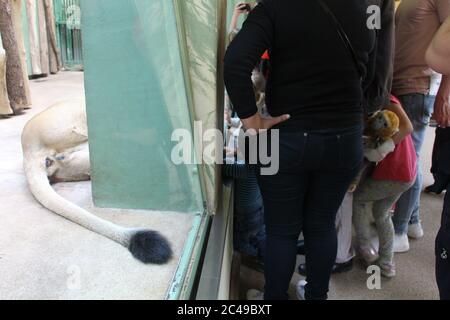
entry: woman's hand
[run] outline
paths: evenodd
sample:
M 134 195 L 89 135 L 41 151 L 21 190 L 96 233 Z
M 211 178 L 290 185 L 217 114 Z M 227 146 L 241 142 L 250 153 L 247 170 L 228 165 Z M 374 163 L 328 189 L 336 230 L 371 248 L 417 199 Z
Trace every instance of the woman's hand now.
M 449 127 L 450 125 L 450 106 L 449 97 L 441 94 L 436 95 L 436 101 L 434 109 L 433 119 L 437 122 L 440 127 L 445 128 Z
M 398 116 L 400 122 L 399 125 L 399 130 L 392 138 L 392 139 L 396 145 L 398 144 L 414 131 L 414 128 L 407 114 L 404 110 L 402 106 L 396 103 L 392 103 L 386 107 L 385 106 L 385 110 L 388 110 L 394 113 Z
M 237 29 L 238 23 L 238 22 L 240 15 L 246 13 L 248 8 L 248 4 L 243 2 L 236 4 L 234 11 L 233 16 L 231 20 L 230 27 L 230 32 L 236 29 Z
M 248 8 L 249 3 L 240 2 L 242 3 L 238 3 L 235 7 L 235 14 L 239 15 L 242 14 L 246 13 Z
M 284 115 L 277 117 L 263 117 L 257 112 L 255 115 L 246 119 L 241 119 L 245 129 L 252 134 L 257 134 L 261 131 L 267 130 L 271 128 L 276 125 L 286 121 L 290 119 L 290 115 Z

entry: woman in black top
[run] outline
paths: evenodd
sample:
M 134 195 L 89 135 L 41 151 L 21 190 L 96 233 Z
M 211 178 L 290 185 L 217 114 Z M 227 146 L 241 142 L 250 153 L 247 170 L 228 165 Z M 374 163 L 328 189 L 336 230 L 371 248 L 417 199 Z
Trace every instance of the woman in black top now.
M 280 168 L 277 174 L 272 176 L 259 175 L 259 182 L 264 201 L 267 238 L 265 266 L 266 288 L 264 297 L 268 300 L 288 298 L 287 293 L 296 263 L 296 244 L 301 231 L 305 238 L 307 272 L 306 299 L 326 299 L 332 267 L 335 261 L 337 246 L 335 226 L 335 217 L 350 184 L 360 167 L 363 157 L 362 143 L 363 93 L 361 77 L 368 78 L 373 71 L 366 66 L 372 66 L 375 32 L 367 27 L 367 2 L 360 0 L 324 0 L 336 17 L 347 34 L 357 54 L 358 66 L 337 31 L 336 26 L 316 0 L 263 0 L 250 14 L 243 27 L 229 47 L 225 59 L 225 81 L 229 96 L 246 129 L 280 129 Z M 271 65 L 266 92 L 267 107 L 273 118 L 262 118 L 257 111 L 251 76 L 252 70 L 266 49 L 270 49 Z

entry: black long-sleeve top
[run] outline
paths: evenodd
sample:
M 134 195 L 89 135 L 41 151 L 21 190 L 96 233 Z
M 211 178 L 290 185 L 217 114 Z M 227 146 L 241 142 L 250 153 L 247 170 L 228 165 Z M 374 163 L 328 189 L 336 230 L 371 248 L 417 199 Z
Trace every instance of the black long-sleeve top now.
M 395 55 L 395 0 L 368 0 L 369 4 L 379 6 L 380 10 L 381 29 L 378 29 L 375 50 L 371 53 L 374 57 L 372 61 L 374 64 L 372 67 L 375 72 L 371 81 L 365 89 L 364 105 L 368 113 L 376 111 L 390 104 L 391 91 L 393 80 L 393 74 Z
M 361 123 L 363 111 L 363 91 L 359 74 L 351 55 L 340 38 L 334 24 L 315 0 L 263 0 L 250 14 L 243 27 L 228 48 L 225 58 L 225 82 L 228 94 L 240 118 L 245 119 L 256 114 L 257 110 L 251 79 L 251 73 L 265 50 L 270 49 L 271 68 L 266 89 L 266 103 L 271 116 L 290 114 L 292 118 L 279 127 L 289 127 L 301 130 L 318 130 L 350 127 Z M 369 68 L 375 65 L 373 51 L 375 47 L 375 32 L 367 27 L 367 11 L 368 5 L 365 0 L 324 0 L 339 20 L 356 51 L 366 79 L 372 79 L 374 71 Z

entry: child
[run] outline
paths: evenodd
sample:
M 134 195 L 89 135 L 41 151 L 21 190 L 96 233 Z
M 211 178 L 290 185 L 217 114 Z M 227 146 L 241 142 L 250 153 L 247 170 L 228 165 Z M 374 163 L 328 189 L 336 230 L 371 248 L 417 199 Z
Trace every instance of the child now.
M 234 179 L 234 191 L 235 195 L 234 216 L 234 235 L 233 237 L 234 249 L 239 252 L 263 261 L 264 257 L 265 241 L 264 211 L 261 193 L 258 186 L 255 168 L 246 164 L 237 162 L 237 163 L 224 165 L 224 175 Z
M 239 132 L 242 126 L 233 127 L 232 125 L 228 130 L 227 139 L 231 142 L 225 149 L 226 164 L 223 167 L 223 171 L 224 177 L 233 179 L 234 185 L 234 220 L 233 239 L 234 249 L 242 254 L 259 260 L 260 265 L 264 259 L 265 239 L 264 210 L 262 197 L 257 180 L 257 170 L 255 166 L 246 164 L 245 161 L 237 160 L 241 156 L 237 147 Z M 240 120 L 235 118 L 234 120 Z
M 392 96 L 390 106 L 386 108 L 396 114 L 400 120 L 400 130 L 387 144 L 395 145 L 394 151 L 387 155 L 377 151 L 385 149 L 385 144 L 382 148 L 365 153 L 369 161 L 378 163 L 370 176 L 363 180 L 354 195 L 354 205 L 353 220 L 356 233 L 357 251 L 368 265 L 377 264 L 381 269 L 382 275 L 390 278 L 396 275 L 393 246 L 395 234 L 390 210 L 403 193 L 410 189 L 416 179 L 417 171 L 417 159 L 411 135 L 413 128 L 409 119 L 398 100 Z M 380 243 L 378 254 L 371 245 L 371 234 L 370 217 L 373 213 Z M 378 158 L 374 155 L 378 154 Z
M 249 165 L 242 161 L 237 161 L 236 156 L 240 151 L 235 147 L 238 145 L 237 140 L 242 124 L 239 118 L 235 116 L 231 102 L 226 96 L 225 115 L 225 122 L 228 131 L 227 138 L 235 140 L 233 144 L 225 148 L 227 162 L 223 167 L 223 173 L 225 177 L 234 179 L 234 192 L 235 196 L 233 242 L 235 250 L 243 254 L 259 260 L 261 264 L 264 259 L 265 241 L 264 209 L 261 195 L 257 180 L 257 171 L 255 166 Z M 265 79 L 256 67 L 252 77 L 254 86 L 256 102 L 260 111 L 263 112 L 265 105 Z M 240 15 L 250 12 L 252 7 L 249 3 L 239 3 L 235 8 L 230 28 L 229 38 L 229 42 L 233 41 L 239 32 L 237 25 Z

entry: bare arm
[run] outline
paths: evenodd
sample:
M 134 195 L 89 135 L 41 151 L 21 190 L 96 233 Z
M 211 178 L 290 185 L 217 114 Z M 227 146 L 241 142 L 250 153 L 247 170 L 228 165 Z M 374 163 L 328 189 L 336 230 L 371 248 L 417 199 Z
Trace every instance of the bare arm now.
M 239 3 L 238 3 L 235 8 L 234 11 L 230 25 L 230 29 L 229 30 L 230 32 L 236 29 L 237 29 L 237 27 L 240 15 L 245 13 L 246 12 L 245 7 L 247 4 L 243 2 Z
M 389 106 L 384 109 L 386 109 L 393 112 L 399 117 L 400 123 L 399 128 L 399 132 L 393 136 L 392 140 L 394 141 L 395 145 L 399 144 L 402 141 L 410 134 L 413 132 L 413 126 L 408 116 L 401 106 L 397 104 L 390 104 Z
M 288 120 L 290 116 L 286 115 L 274 118 L 269 117 L 265 118 L 261 117 L 258 111 L 252 78 L 252 71 L 262 55 L 267 49 L 272 47 L 274 36 L 274 11 L 273 0 L 266 0 L 260 4 L 251 12 L 242 29 L 230 45 L 225 56 L 224 63 L 224 79 L 228 94 L 236 112 L 247 130 L 253 129 L 256 133 L 263 129 L 268 129 L 281 122 Z
M 437 95 L 435 104 L 434 109 L 433 119 L 435 119 L 439 126 L 445 128 L 450 126 L 450 75 L 444 75 Z
M 371 162 L 377 163 L 381 161 L 386 158 L 386 156 L 395 150 L 395 146 L 405 139 L 407 136 L 413 132 L 413 126 L 409 118 L 406 113 L 403 109 L 401 105 L 393 103 L 384 108 L 394 113 L 398 116 L 399 120 L 399 131 L 390 139 L 389 139 L 376 148 L 365 148 L 364 154 L 367 160 Z
M 426 58 L 428 65 L 437 72 L 446 75 L 450 75 L 450 17 L 448 17 L 444 23 L 440 28 L 434 38 L 430 46 L 427 51 Z

